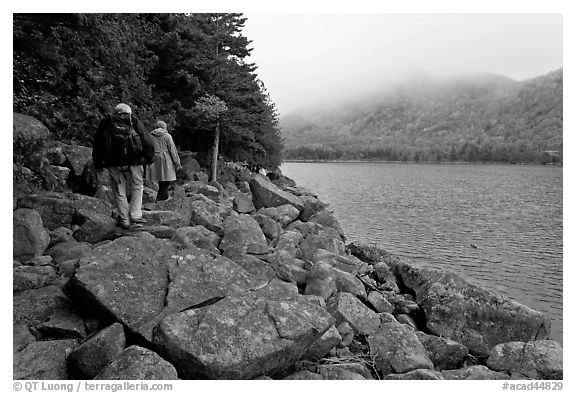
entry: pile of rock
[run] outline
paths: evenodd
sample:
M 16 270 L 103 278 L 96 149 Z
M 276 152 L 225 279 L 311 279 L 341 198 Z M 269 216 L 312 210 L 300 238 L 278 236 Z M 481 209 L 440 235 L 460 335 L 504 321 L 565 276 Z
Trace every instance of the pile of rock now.
M 372 247 L 346 244 L 340 224 L 315 195 L 283 177 L 273 181 L 259 174 L 252 174 L 248 182 L 209 183 L 191 172 L 167 201 L 145 204 L 145 227 L 137 231 L 116 228 L 111 204 L 105 200 L 69 192 L 49 192 L 18 197 L 14 214 L 13 322 L 14 330 L 14 379 L 264 379 L 562 379 L 562 346 L 548 339 L 550 323 L 542 314 L 509 299 L 473 285 L 453 274 L 422 268 Z

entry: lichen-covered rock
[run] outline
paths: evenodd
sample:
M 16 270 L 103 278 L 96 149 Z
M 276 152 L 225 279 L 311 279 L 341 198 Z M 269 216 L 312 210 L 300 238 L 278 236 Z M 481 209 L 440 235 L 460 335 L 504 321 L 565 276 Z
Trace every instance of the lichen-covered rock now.
M 348 322 L 352 327 L 356 333 L 370 334 L 378 329 L 380 325 L 380 320 L 377 314 L 364 305 L 358 298 L 351 294 L 346 292 L 340 292 L 334 297 L 328 300 L 327 309 L 334 317 L 337 325 L 343 322 Z
M 109 214 L 104 214 L 88 210 L 76 211 L 76 219 L 82 222 L 82 223 L 78 229 L 74 232 L 74 238 L 80 242 L 95 243 L 112 237 L 112 235 L 116 229 L 116 220 Z
M 377 291 L 371 291 L 368 295 L 366 301 L 378 312 L 383 313 L 383 312 L 387 313 L 391 313 L 394 311 L 395 307 L 388 301 L 384 295 Z
M 308 274 L 306 285 L 304 293 L 306 296 L 310 294 L 319 296 L 326 300 L 337 293 L 336 280 L 334 276 L 332 267 L 328 264 L 320 262 L 315 264 Z
M 499 344 L 493 348 L 487 361 L 487 365 L 493 370 L 498 371 L 504 371 L 510 374 L 532 379 L 559 380 L 563 380 L 563 350 L 561 345 L 555 341 L 547 340 L 540 340 L 525 343 L 523 342 L 511 342 Z
M 334 229 L 340 236 L 345 241 L 345 236 L 344 232 L 339 223 L 332 213 L 326 210 L 320 210 L 312 216 L 306 221 L 316 223 L 326 227 Z
M 223 219 L 220 214 L 219 208 L 215 202 L 205 199 L 201 199 L 200 198 L 190 202 L 190 225 L 201 225 L 214 232 L 220 235 L 223 230 Z
M 56 266 L 60 265 L 62 262 L 73 259 L 77 259 L 89 253 L 92 249 L 90 244 L 73 239 L 68 241 L 58 243 L 54 245 L 54 246 L 47 250 L 46 254 L 51 256 Z
M 42 255 L 48 246 L 50 241 L 50 237 L 48 232 L 44 227 L 41 216 L 37 210 L 23 208 L 14 210 L 13 215 L 13 258 L 22 261 L 34 258 Z
M 92 148 L 87 147 L 78 145 L 64 145 L 63 149 L 63 153 L 66 157 L 66 163 L 72 171 L 73 176 L 79 177 L 81 176 L 86 165 L 92 158 Z
M 249 182 L 250 189 L 253 196 L 255 206 L 258 210 L 263 207 L 275 207 L 287 204 L 291 204 L 300 212 L 303 208 L 303 204 L 300 198 L 279 188 L 264 176 L 256 173 Z
M 266 215 L 257 212 L 250 215 L 260 226 L 266 238 L 272 241 L 277 240 L 281 231 L 281 225 L 272 218 Z
M 469 283 L 457 275 L 433 269 L 417 267 L 404 262 L 396 262 L 393 266 L 393 270 L 406 286 L 416 293 L 417 302 L 423 310 L 426 317 L 426 326 L 435 335 L 450 338 L 468 347 L 473 355 L 488 356 L 490 349 L 499 343 L 513 341 L 530 341 L 549 337 L 550 320 L 540 313 L 510 299 Z
M 370 347 L 370 352 L 375 361 L 375 366 L 379 373 L 383 376 L 394 373 L 399 373 L 401 374 L 418 369 L 433 369 L 434 365 L 428 356 L 427 351 L 418 339 L 415 332 L 410 328 L 402 324 L 394 322 L 380 324 L 379 329 L 369 335 L 368 340 Z
M 333 229 L 319 226 L 317 227 L 313 226 L 301 242 L 300 247 L 302 254 L 302 259 L 311 261 L 318 250 L 321 249 L 331 252 L 335 254 L 345 255 L 345 245 L 339 234 Z
M 510 376 L 504 372 L 500 372 L 491 370 L 487 367 L 483 365 L 475 365 L 454 370 L 445 370 L 441 371 L 442 376 L 447 380 L 505 380 L 510 379 Z
M 134 332 L 146 335 L 141 329 L 164 309 L 166 294 L 168 286 L 168 276 L 167 267 L 173 260 L 172 256 L 176 253 L 176 245 L 168 240 L 158 239 L 143 231 L 136 236 L 122 237 L 105 245 L 94 248 L 91 252 L 80 259 L 80 264 L 72 281 L 72 287 L 77 301 L 95 312 L 101 313 L 103 317 L 112 317 L 123 324 Z
M 276 250 L 279 252 L 283 252 L 293 257 L 298 258 L 299 254 L 299 245 L 303 238 L 302 233 L 295 231 L 288 230 L 282 232 L 278 237 L 278 241 L 276 245 Z
M 118 323 L 114 323 L 99 332 L 85 341 L 71 352 L 67 359 L 69 367 L 77 376 L 88 379 L 92 379 L 99 373 L 124 350 L 126 343 L 126 339 L 122 325 Z
M 69 300 L 59 287 L 54 285 L 50 285 L 42 288 L 23 291 L 13 296 L 13 324 L 25 324 L 31 326 L 36 326 L 41 323 L 46 321 L 58 310 L 68 307 Z
M 13 293 L 21 292 L 25 290 L 41 288 L 48 285 L 53 280 L 56 278 L 57 274 L 56 270 L 51 266 L 20 266 L 13 269 Z
M 252 200 L 251 195 L 243 193 L 239 193 L 234 196 L 233 201 L 233 209 L 240 214 L 244 214 L 252 212 L 255 210 L 255 207 Z
M 67 305 L 67 306 L 60 308 L 53 313 L 47 321 L 40 323 L 36 326 L 37 331 L 42 334 L 43 338 L 56 339 L 84 339 L 86 336 L 86 331 L 83 319 L 75 313 L 70 304 Z
M 68 379 L 68 374 L 66 362 L 66 358 L 70 352 L 77 344 L 77 340 L 58 340 L 54 341 L 39 341 L 30 343 L 20 351 L 14 354 L 13 367 L 13 378 L 16 380 L 64 380 Z
M 330 350 L 337 346 L 341 341 L 342 339 L 336 327 L 332 326 L 314 343 L 308 348 L 304 356 L 306 358 L 310 359 L 314 361 L 318 360 L 322 358 L 330 352 Z
M 13 324 L 13 354 L 21 350 L 30 343 L 37 341 L 36 337 L 35 337 L 27 326 L 23 324 Z
M 223 236 L 218 248 L 222 251 L 223 255 L 228 256 L 238 254 L 247 254 L 248 247 L 255 244 L 267 248 L 268 244 L 260 226 L 253 218 L 248 215 L 240 214 L 232 214 L 225 219 L 223 225 Z
M 179 213 L 169 210 L 164 211 L 160 210 L 149 211 L 143 210 L 143 217 L 146 221 L 146 225 L 163 225 L 177 228 L 181 224 L 182 218 Z
M 178 377 L 176 370 L 171 364 L 154 352 L 145 348 L 134 345 L 127 348 L 94 378 L 96 380 L 176 380 Z
M 384 380 L 443 380 L 444 378 L 440 372 L 438 371 L 427 369 L 419 369 L 411 371 L 401 374 L 389 374 L 384 377 Z
M 303 296 L 293 293 L 279 300 L 278 289 L 264 287 L 239 296 L 228 297 L 210 306 L 191 310 L 167 316 L 155 329 L 154 344 L 161 349 L 162 355 L 175 365 L 180 376 L 184 378 L 235 379 L 252 379 L 261 375 L 272 376 L 286 371 L 304 354 L 306 350 L 332 326 L 334 319 L 320 307 L 306 301 Z M 275 293 L 276 299 L 270 298 Z
M 430 358 L 434 364 L 436 370 L 456 369 L 461 367 L 468 356 L 468 348 L 461 344 L 447 338 L 430 335 L 420 331 L 416 332 L 418 338 L 425 348 Z
M 216 251 L 220 242 L 220 237 L 215 233 L 200 225 L 190 227 L 190 226 L 177 228 L 174 235 L 173 240 L 185 246 L 193 245 L 197 247 L 212 251 Z

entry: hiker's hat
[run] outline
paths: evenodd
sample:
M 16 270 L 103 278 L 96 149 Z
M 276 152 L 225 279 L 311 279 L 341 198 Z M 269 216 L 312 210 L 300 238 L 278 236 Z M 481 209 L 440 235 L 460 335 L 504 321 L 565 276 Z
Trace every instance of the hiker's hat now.
M 115 108 L 114 111 L 119 114 L 123 113 L 130 114 L 131 114 L 131 109 L 129 105 L 123 103 L 119 103 Z
M 160 120 L 156 122 L 156 126 L 157 128 L 161 128 L 166 130 L 167 128 L 167 124 L 163 121 Z

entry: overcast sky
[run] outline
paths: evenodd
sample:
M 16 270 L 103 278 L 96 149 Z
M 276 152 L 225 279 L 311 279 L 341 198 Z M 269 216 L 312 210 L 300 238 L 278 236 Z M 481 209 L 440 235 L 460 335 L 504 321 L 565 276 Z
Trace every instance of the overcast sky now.
M 244 13 L 247 21 L 242 34 L 252 41 L 252 54 L 248 59 L 259 67 L 256 72 L 265 85 L 282 116 L 298 108 L 346 99 L 416 74 L 424 73 L 443 76 L 477 72 L 489 72 L 503 75 L 519 80 L 538 76 L 561 67 L 563 63 L 562 42 L 562 14 L 445 14 L 325 13 Z

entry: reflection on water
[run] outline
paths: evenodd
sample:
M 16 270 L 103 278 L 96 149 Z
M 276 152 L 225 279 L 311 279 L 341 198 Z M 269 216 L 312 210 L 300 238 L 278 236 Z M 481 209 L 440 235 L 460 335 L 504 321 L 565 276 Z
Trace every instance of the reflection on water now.
M 347 240 L 373 244 L 424 265 L 437 267 L 454 272 L 477 284 L 503 294 L 548 315 L 552 320 L 551 338 L 562 343 L 562 167 L 497 165 L 395 164 L 369 163 L 285 163 L 281 169 L 285 175 L 318 194 L 320 199 L 329 204 L 347 235 Z

